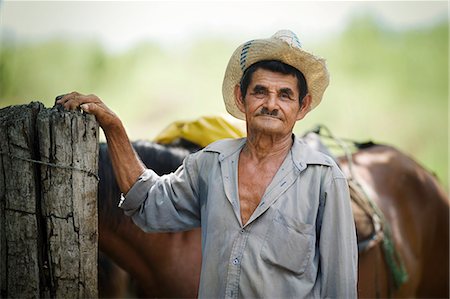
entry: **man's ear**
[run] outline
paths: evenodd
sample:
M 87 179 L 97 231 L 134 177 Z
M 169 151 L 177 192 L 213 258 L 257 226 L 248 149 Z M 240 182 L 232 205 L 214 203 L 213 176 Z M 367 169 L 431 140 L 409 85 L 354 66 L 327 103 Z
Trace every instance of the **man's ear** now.
M 236 105 L 242 113 L 245 113 L 245 109 L 244 98 L 242 94 L 240 89 L 240 85 L 238 84 L 237 83 L 234 89 L 234 96 Z
M 312 99 L 311 95 L 309 93 L 303 98 L 302 105 L 298 112 L 296 120 L 300 120 L 303 119 L 310 110 Z

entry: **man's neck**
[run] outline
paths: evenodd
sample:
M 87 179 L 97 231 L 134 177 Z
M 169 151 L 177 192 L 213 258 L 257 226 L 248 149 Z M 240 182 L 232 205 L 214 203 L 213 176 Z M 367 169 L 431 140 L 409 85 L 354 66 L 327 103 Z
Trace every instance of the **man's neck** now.
M 269 159 L 275 159 L 279 158 L 284 159 L 284 158 L 292 147 L 293 140 L 291 134 L 281 137 L 266 135 L 250 135 L 247 137 L 247 141 L 242 151 L 242 153 L 252 160 L 256 162 L 263 162 Z

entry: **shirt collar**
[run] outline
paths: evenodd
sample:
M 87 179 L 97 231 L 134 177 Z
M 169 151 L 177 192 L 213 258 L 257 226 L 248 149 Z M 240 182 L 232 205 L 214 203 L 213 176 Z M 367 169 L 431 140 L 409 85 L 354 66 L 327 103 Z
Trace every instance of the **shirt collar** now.
M 298 138 L 293 134 L 293 140 L 294 140 L 291 151 L 292 158 L 295 166 L 301 171 L 305 169 L 307 165 L 318 165 L 333 166 L 332 158 L 313 149 L 302 140 Z M 242 148 L 245 144 L 247 138 L 239 138 L 237 139 L 227 139 L 218 141 L 211 144 L 204 148 L 204 151 L 211 152 L 215 152 L 219 154 L 219 160 L 222 161 L 226 158 L 230 156 L 234 153 Z
M 332 158 L 320 152 L 315 150 L 308 145 L 302 139 L 298 138 L 293 134 L 293 138 L 294 140 L 293 145 L 291 150 L 293 162 L 300 172 L 305 169 L 307 165 L 318 165 L 331 166 L 333 165 Z
M 204 151 L 209 152 L 215 152 L 219 154 L 219 160 L 221 161 L 230 156 L 234 153 L 239 150 L 245 145 L 246 139 L 247 138 L 238 138 L 236 139 L 225 139 L 217 141 L 211 144 L 204 148 Z

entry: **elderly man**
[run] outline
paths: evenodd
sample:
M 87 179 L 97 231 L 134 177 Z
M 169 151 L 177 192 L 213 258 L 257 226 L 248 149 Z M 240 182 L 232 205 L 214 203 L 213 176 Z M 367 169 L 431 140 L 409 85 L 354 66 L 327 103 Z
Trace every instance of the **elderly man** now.
M 94 114 L 104 130 L 119 186 L 125 195 L 119 205 L 144 231 L 177 231 L 202 227 L 202 267 L 199 292 L 199 297 L 210 298 L 266 297 L 271 298 L 320 298 L 329 297 L 356 298 L 357 262 L 356 236 L 346 180 L 332 159 L 310 148 L 292 134 L 294 124 L 320 103 L 324 91 L 328 84 L 328 73 L 324 61 L 304 51 L 294 33 L 284 30 L 267 39 L 256 39 L 239 46 L 230 59 L 223 82 L 223 94 L 226 107 L 231 115 L 246 120 L 247 138 L 218 141 L 187 157 L 180 168 L 174 173 L 160 177 L 145 167 L 133 151 L 121 121 L 94 95 L 85 96 L 75 93 L 66 95 L 57 101 L 71 110 L 79 106 L 85 111 Z

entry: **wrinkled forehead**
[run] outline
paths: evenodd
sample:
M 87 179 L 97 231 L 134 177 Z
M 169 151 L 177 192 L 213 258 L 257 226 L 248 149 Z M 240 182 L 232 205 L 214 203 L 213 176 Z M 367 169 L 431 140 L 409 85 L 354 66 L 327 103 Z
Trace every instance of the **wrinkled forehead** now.
M 286 74 L 261 68 L 258 68 L 252 75 L 251 80 L 250 78 L 249 88 L 252 89 L 256 86 L 264 87 L 271 91 L 279 91 L 283 89 L 287 89 L 291 90 L 296 93 L 299 93 L 298 86 L 298 80 L 295 75 L 291 74 Z

